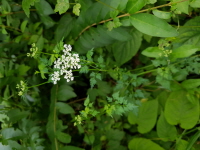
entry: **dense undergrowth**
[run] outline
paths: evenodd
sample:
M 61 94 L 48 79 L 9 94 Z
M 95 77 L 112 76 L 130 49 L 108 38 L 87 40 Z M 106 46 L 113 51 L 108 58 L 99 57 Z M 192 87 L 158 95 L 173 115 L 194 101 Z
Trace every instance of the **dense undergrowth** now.
M 200 134 L 199 121 L 200 77 L 200 0 L 83 0 L 2 0 L 0 4 L 0 118 L 1 125 L 0 149 L 7 150 L 118 150 L 200 150 L 199 138 Z

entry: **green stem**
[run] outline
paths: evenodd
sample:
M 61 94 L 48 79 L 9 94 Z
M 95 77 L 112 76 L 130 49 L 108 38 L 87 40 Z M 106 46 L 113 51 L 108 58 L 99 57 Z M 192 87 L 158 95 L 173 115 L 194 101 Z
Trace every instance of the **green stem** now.
M 55 55 L 53 54 L 41 52 L 38 52 L 36 53 L 40 53 L 48 55 Z
M 56 85 L 56 95 L 54 101 L 55 99 L 54 104 L 54 111 L 53 116 L 54 114 L 54 122 L 53 127 L 54 133 L 56 136 L 56 122 L 57 124 L 56 120 L 57 122 L 56 115 L 57 117 L 56 112 L 56 105 L 57 99 L 58 89 L 58 85 Z M 57 139 L 55 136 L 54 139 L 56 150 L 58 150 L 58 144 Z
M 155 67 L 153 65 L 149 65 L 147 66 L 143 66 L 145 67 L 137 68 L 129 71 L 136 71 L 149 68 L 151 67 Z
M 155 69 L 147 71 L 137 74 L 137 76 L 143 75 L 151 72 L 157 71 L 157 69 Z
M 46 84 L 46 83 L 50 83 L 50 81 L 45 82 L 37 85 L 35 85 L 27 88 L 31 88 L 35 87 Z

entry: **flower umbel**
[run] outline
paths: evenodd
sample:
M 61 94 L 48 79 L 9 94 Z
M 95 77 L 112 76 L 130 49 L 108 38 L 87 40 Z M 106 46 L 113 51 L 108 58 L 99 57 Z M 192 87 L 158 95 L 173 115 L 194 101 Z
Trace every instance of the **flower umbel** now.
M 63 75 L 67 82 L 73 81 L 74 79 L 72 72 L 72 69 L 80 69 L 81 67 L 80 63 L 79 65 L 80 59 L 78 54 L 74 54 L 70 53 L 72 49 L 71 45 L 64 44 L 63 55 L 55 61 L 54 62 L 54 69 L 57 71 L 53 71 L 55 72 L 49 76 L 51 76 L 51 79 L 55 85 L 56 84 L 58 83 L 56 82 L 60 80 L 60 76 Z
M 78 125 L 82 123 L 82 119 L 80 115 L 79 115 L 75 117 L 75 121 L 74 126 Z
M 32 45 L 32 48 L 30 48 L 30 52 L 32 53 L 27 53 L 27 56 L 30 57 L 34 57 L 36 54 L 38 50 L 38 49 L 35 44 L 34 42 Z
M 19 89 L 18 95 L 21 96 L 25 94 L 28 88 L 26 83 L 25 82 L 21 80 L 19 85 L 18 83 L 16 86 L 17 89 Z

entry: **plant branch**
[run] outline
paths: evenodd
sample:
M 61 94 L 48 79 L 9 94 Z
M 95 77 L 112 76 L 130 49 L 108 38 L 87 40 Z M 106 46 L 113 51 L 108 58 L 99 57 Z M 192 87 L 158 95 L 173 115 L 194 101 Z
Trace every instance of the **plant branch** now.
M 148 10 L 153 10 L 159 8 L 165 7 L 168 6 L 172 6 L 170 5 L 175 4 L 187 1 L 189 0 L 180 0 L 182 1 L 175 2 L 171 3 L 173 2 L 170 2 L 167 4 L 162 5 L 151 8 L 146 9 L 138 11 L 135 13 L 134 14 L 140 13 L 150 11 Z M 111 19 L 104 20 L 98 23 L 93 23 L 95 24 L 90 25 L 83 29 L 75 39 L 76 40 L 87 30 L 92 27 L 97 25 L 100 24 L 113 20 L 113 18 L 109 18 Z M 127 14 L 124 14 L 122 15 L 116 17 L 119 18 L 130 16 L 133 15 L 133 14 L 125 13 Z

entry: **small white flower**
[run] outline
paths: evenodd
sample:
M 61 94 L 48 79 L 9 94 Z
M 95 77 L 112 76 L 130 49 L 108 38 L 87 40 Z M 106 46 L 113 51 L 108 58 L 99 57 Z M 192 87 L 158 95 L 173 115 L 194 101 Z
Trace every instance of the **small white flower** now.
M 54 84 L 57 84 L 57 80 L 58 82 L 60 80 L 59 75 L 60 77 L 59 72 L 60 71 L 55 71 L 52 75 L 51 81 L 52 80 Z
M 51 76 L 51 79 L 55 85 L 59 79 L 60 81 L 60 76 L 63 75 L 67 82 L 73 81 L 74 79 L 72 72 L 72 69 L 77 69 L 81 68 L 81 65 L 79 65 L 80 59 L 78 54 L 71 54 L 70 52 L 72 49 L 71 45 L 64 44 L 63 54 L 64 52 L 64 54 L 54 62 L 54 68 L 59 69 L 59 71 L 55 71 Z

